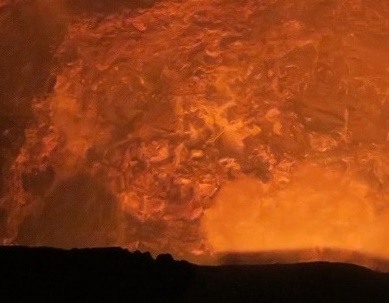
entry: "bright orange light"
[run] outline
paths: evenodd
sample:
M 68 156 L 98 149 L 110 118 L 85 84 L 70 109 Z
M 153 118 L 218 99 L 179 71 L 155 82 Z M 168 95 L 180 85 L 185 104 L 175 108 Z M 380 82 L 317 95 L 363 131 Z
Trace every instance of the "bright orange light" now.
M 6 213 L 3 242 L 32 245 L 119 245 L 127 248 L 171 253 L 176 257 L 202 262 L 220 253 L 327 248 L 356 251 L 389 258 L 389 143 L 389 1 L 249 0 L 221 0 L 105 1 L 107 6 L 76 5 L 81 1 L 41 1 L 42 9 L 50 5 L 52 15 L 68 12 L 63 20 L 67 27 L 60 45 L 53 47 L 53 89 L 31 101 L 34 118 L 25 131 L 25 142 L 7 164 L 6 195 L 0 201 L 1 213 Z M 17 74 L 34 69 L 28 58 Z M 76 243 L 73 235 L 83 235 Z M 30 57 L 42 60 L 38 53 Z
M 381 197 L 377 197 L 369 186 L 368 182 L 355 174 L 339 167 L 324 166 L 319 163 L 301 163 L 294 167 L 293 179 L 288 183 L 281 186 L 275 184 L 264 184 L 257 179 L 247 177 L 228 182 L 215 198 L 215 205 L 206 211 L 203 222 L 204 232 L 213 250 L 220 253 L 239 252 L 252 252 L 317 248 L 329 248 L 364 252 L 372 255 L 384 257 L 389 256 L 389 246 L 386 227 L 389 217 L 389 209 L 380 209 Z

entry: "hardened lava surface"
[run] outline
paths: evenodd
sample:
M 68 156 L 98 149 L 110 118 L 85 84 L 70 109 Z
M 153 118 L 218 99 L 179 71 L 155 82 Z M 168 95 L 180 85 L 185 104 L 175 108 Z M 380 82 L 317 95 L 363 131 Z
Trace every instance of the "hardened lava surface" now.
M 32 103 L 34 118 L 25 130 L 25 141 L 6 176 L 6 189 L 1 205 L 6 217 L 4 243 L 65 247 L 106 246 L 120 245 L 127 248 L 171 253 L 176 257 L 202 261 L 215 254 L 231 251 L 285 250 L 315 247 L 329 247 L 389 257 L 388 231 L 389 207 L 389 5 L 386 1 L 340 0 L 291 1 L 287 0 L 164 0 L 140 8 L 124 6 L 108 12 L 86 11 L 72 15 L 62 42 L 54 51 L 51 71 L 54 83 L 51 93 L 35 98 Z

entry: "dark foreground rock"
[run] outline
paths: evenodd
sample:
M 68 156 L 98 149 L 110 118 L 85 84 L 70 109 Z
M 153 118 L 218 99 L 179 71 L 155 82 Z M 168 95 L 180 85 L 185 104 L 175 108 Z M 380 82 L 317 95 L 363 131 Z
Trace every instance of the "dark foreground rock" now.
M 2 302 L 27 300 L 32 301 L 76 301 L 143 302 L 147 301 L 170 302 L 214 302 L 218 301 L 239 302 L 278 302 L 282 301 L 295 302 L 383 302 L 389 301 L 389 275 L 375 272 L 354 265 L 330 263 L 313 263 L 285 265 L 237 266 L 205 267 L 196 266 L 183 261 L 175 261 L 168 255 L 163 255 L 154 260 L 149 253 L 131 253 L 120 248 L 100 249 L 62 250 L 42 248 L 0 247 L 0 290 Z

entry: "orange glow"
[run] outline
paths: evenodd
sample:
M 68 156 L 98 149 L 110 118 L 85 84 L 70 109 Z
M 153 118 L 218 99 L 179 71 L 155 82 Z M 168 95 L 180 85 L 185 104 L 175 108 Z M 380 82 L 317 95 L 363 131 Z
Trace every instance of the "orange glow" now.
M 264 184 L 254 178 L 246 177 L 226 184 L 215 198 L 215 206 L 206 211 L 203 226 L 214 251 L 221 253 L 236 252 L 258 252 L 262 251 L 330 248 L 335 249 L 357 251 L 382 257 L 389 256 L 389 248 L 386 228 L 389 217 L 389 210 L 380 208 L 382 200 L 374 194 L 366 181 L 343 169 L 328 167 L 322 167 L 322 164 L 303 163 L 296 166 L 292 181 L 280 187 L 272 184 Z
M 36 97 L 32 103 L 34 119 L 25 130 L 25 141 L 7 173 L 7 191 L 0 204 L 7 216 L 3 243 L 67 247 L 109 245 L 150 251 L 155 254 L 165 252 L 200 263 L 218 263 L 218 256 L 225 253 L 326 248 L 352 251 L 389 258 L 389 42 L 389 1 L 249 0 L 163 0 L 147 6 L 126 5 L 127 1 L 101 12 L 92 9 L 76 13 L 67 7 L 67 30 L 60 45 L 53 52 L 52 72 L 56 79 L 53 91 Z M 66 7 L 53 5 L 52 14 L 58 14 Z M 42 185 L 40 179 L 52 172 L 53 178 Z

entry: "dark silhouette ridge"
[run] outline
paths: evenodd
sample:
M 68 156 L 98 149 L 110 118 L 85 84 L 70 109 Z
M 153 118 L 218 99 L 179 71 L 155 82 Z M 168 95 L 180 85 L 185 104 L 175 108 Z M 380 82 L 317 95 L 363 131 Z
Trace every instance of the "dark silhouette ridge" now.
M 358 265 L 379 272 L 389 272 L 389 260 L 383 257 L 378 256 L 374 256 L 368 253 L 359 251 L 342 249 L 338 249 L 327 247 L 315 247 L 317 248 L 294 249 L 285 250 L 281 249 L 266 250 L 255 252 L 248 252 L 244 253 L 240 252 L 231 252 L 218 254 L 217 258 L 220 264 L 227 265 L 250 265 L 254 264 L 258 265 L 271 264 L 284 264 L 293 263 L 297 261 L 301 263 L 305 262 L 326 261 L 341 263 L 348 263 Z
M 320 262 L 312 263 L 281 265 L 239 266 L 198 266 L 182 261 L 174 261 L 170 255 L 160 255 L 154 260 L 149 253 L 136 252 L 132 253 L 120 248 L 107 248 L 63 250 L 48 248 L 0 247 L 0 290 L 6 301 L 18 301 L 27 298 L 31 301 L 39 300 L 66 301 L 92 300 L 118 302 L 213 302 L 217 301 L 230 302 L 303 302 L 387 302 L 389 298 L 389 274 L 379 273 L 364 268 L 349 264 Z

